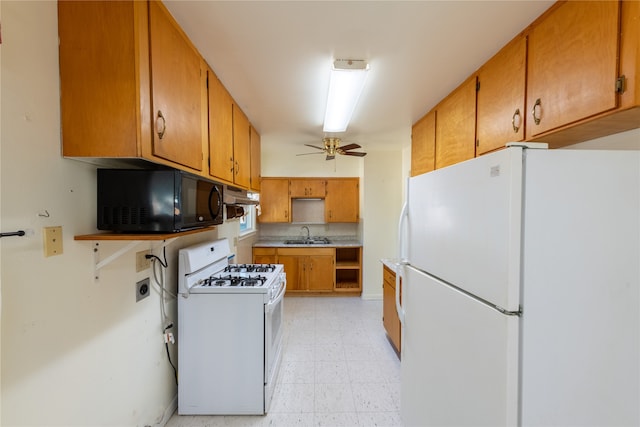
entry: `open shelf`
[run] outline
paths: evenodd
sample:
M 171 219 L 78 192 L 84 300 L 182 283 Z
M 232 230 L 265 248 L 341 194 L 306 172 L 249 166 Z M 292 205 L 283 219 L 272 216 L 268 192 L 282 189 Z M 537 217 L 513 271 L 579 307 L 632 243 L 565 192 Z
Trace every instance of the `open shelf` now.
M 348 292 L 361 291 L 361 247 L 337 247 L 335 257 L 335 285 L 334 290 L 338 292 Z
M 74 240 L 85 241 L 100 241 L 98 240 L 122 241 L 165 240 L 203 232 L 215 230 L 215 226 L 208 227 L 171 233 L 120 233 L 108 232 L 74 236 Z

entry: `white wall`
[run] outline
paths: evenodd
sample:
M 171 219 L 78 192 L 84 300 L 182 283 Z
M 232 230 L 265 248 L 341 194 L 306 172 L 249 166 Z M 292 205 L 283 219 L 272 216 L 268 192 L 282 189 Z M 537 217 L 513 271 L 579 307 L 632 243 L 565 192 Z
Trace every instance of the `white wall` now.
M 160 424 L 167 411 L 175 406 L 176 388 L 172 370 L 165 355 L 159 294 L 154 288 L 150 297 L 135 303 L 135 282 L 150 275 L 150 270 L 135 273 L 135 251 L 150 248 L 160 256 L 162 243 L 143 242 L 101 270 L 99 282 L 94 282 L 94 242 L 74 241 L 73 235 L 95 233 L 95 166 L 61 157 L 56 1 L 31 2 L 3 0 L 0 5 L 2 11 L 1 120 L 0 150 L 1 230 L 34 229 L 34 236 L 3 238 L 0 246 L 2 307 L 1 316 L 1 383 L 2 425 L 128 426 Z M 177 276 L 176 253 L 180 247 L 217 237 L 217 231 L 175 239 L 167 248 L 169 267 L 166 277 L 170 288 L 175 290 Z M 63 226 L 63 255 L 45 258 L 43 253 L 42 226 Z M 127 242 L 99 242 L 101 260 L 123 247 Z M 167 305 L 169 317 L 175 321 L 175 300 L 169 298 Z
M 398 221 L 403 199 L 402 186 L 402 151 L 378 151 L 367 154 L 365 165 L 364 202 L 363 210 L 366 214 L 364 222 L 363 281 L 363 298 L 382 298 L 382 265 L 379 259 L 386 258 L 395 258 L 397 254 L 397 231 Z

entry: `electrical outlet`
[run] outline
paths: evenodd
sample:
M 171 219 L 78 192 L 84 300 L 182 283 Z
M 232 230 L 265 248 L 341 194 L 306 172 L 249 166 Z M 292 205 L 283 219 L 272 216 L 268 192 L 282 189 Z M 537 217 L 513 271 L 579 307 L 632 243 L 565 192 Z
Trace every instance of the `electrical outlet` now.
M 54 256 L 55 255 L 59 255 L 63 253 L 63 245 L 62 226 L 54 226 L 50 227 L 43 227 L 44 247 L 44 253 L 46 257 Z
M 151 259 L 147 259 L 146 256 L 151 254 L 151 250 L 144 250 L 146 251 L 142 251 L 136 252 L 136 272 L 140 272 L 150 268 L 151 264 Z
M 145 279 L 138 281 L 135 286 L 136 298 L 136 302 L 138 302 L 143 299 L 150 295 L 150 282 L 149 278 L 145 278 Z

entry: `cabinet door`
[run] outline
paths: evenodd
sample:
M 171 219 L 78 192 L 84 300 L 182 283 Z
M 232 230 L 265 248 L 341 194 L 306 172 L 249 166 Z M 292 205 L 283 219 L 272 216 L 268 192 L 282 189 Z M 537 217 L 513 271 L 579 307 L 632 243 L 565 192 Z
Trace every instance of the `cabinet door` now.
M 316 197 L 325 198 L 326 192 L 325 179 L 290 179 L 290 196 L 293 198 Z
M 523 141 L 524 135 L 525 96 L 526 62 L 526 38 L 522 36 L 516 38 L 483 66 L 478 73 L 477 112 L 476 145 L 476 156 L 490 151 L 504 147 L 507 142 Z
M 325 221 L 337 223 L 357 223 L 359 219 L 359 178 L 345 178 L 343 179 L 328 179 L 326 183 L 325 214 Z
M 203 160 L 202 107 L 201 58 L 164 6 L 160 2 L 153 1 L 149 3 L 149 28 L 152 88 L 152 111 L 155 128 L 153 134 L 153 155 L 172 161 L 199 171 L 202 170 Z
M 140 131 L 140 97 L 148 98 L 150 90 L 140 91 L 137 84 L 138 74 L 148 74 L 148 63 L 137 59 L 138 44 L 135 35 L 138 16 L 148 17 L 147 4 L 140 2 L 98 2 L 59 1 L 58 6 L 59 57 L 60 78 L 61 132 L 64 156 L 76 157 L 136 157 L 140 155 L 138 135 Z M 143 36 L 147 34 L 146 24 L 141 32 Z
M 250 161 L 250 124 L 247 117 L 238 106 L 233 104 L 233 142 L 234 164 L 234 183 L 244 188 L 249 188 L 250 184 L 250 176 L 251 172 Z
M 211 70 L 208 70 L 208 104 L 209 126 L 209 172 L 211 176 L 229 182 L 233 182 L 233 115 L 232 111 L 233 101 L 229 93 Z
M 617 95 L 614 89 L 618 71 L 619 19 L 619 1 L 577 1 L 563 3 L 532 29 L 529 39 L 527 94 L 527 112 L 526 125 L 528 138 L 614 108 L 617 104 Z
M 470 159 L 475 156 L 475 131 L 476 109 L 476 81 L 475 77 L 466 81 L 437 106 L 436 139 L 436 154 L 435 165 L 437 169 Z
M 261 191 L 260 198 L 261 214 L 257 220 L 262 223 L 267 223 L 290 222 L 290 218 L 289 179 L 267 178 L 261 180 Z
M 250 189 L 259 192 L 261 187 L 260 188 L 261 170 L 261 139 L 259 134 L 252 125 L 250 128 L 250 169 L 251 173 L 250 182 Z
M 396 310 L 395 297 L 395 273 L 386 267 L 383 267 L 383 324 L 389 338 L 398 352 L 400 351 L 400 347 L 401 327 L 398 315 Z
M 413 125 L 412 130 L 411 157 L 411 176 L 415 176 L 428 172 L 433 171 L 435 167 L 436 123 L 436 111 L 434 109 Z
M 309 291 L 333 291 L 334 285 L 334 255 L 314 255 L 307 257 L 306 261 L 308 288 Z
M 286 273 L 287 287 L 287 292 L 292 291 L 299 291 L 306 290 L 304 267 L 304 256 L 294 255 L 285 255 L 278 253 L 278 263 L 283 265 L 284 271 Z

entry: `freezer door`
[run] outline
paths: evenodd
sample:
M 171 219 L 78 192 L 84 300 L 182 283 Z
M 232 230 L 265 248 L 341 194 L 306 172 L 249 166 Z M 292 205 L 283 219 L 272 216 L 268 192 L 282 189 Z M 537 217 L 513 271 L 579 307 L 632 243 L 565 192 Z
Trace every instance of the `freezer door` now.
M 531 152 L 526 153 L 525 230 L 523 240 L 523 265 L 522 370 L 522 425 L 640 426 L 640 152 L 568 150 L 551 150 L 545 153 Z
M 405 309 L 405 320 L 403 327 L 401 374 L 401 414 L 405 426 L 499 426 L 516 425 L 518 417 L 517 381 L 518 343 L 518 317 L 504 315 L 410 267 L 404 267 L 403 302 Z
M 514 147 L 412 178 L 409 183 L 407 230 L 408 259 L 410 263 L 509 311 L 517 311 L 519 307 L 520 249 L 520 233 L 522 202 L 522 148 Z

